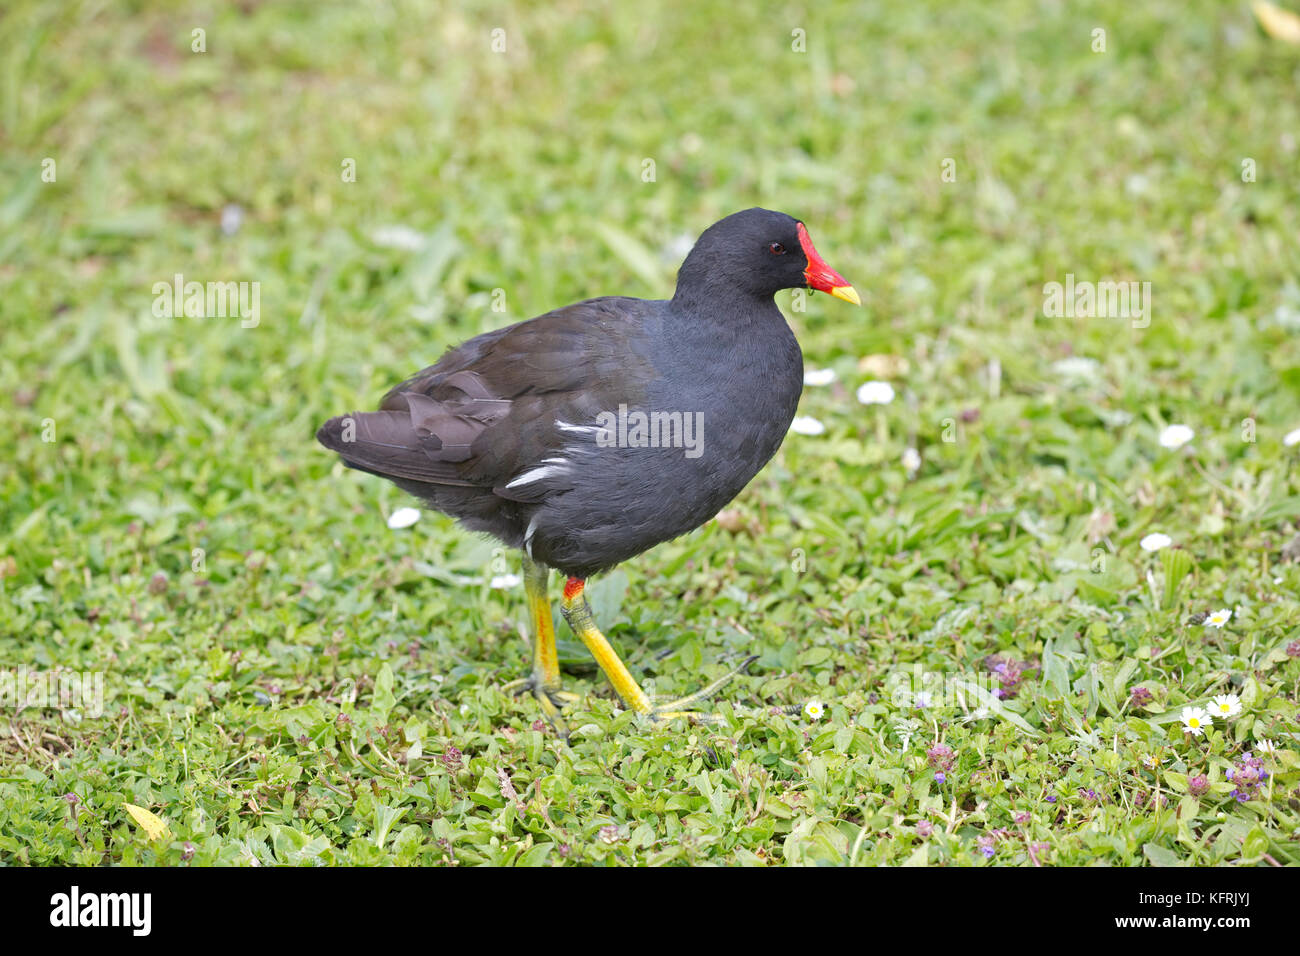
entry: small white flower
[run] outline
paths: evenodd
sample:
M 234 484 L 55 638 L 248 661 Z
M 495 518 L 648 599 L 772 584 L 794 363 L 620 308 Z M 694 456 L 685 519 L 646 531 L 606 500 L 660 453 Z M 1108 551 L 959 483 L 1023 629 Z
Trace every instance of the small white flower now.
M 1256 740 L 1254 749 L 1259 753 L 1265 754 L 1270 756 L 1276 754 L 1277 750 L 1276 745 L 1267 739 Z
M 818 419 L 808 416 L 800 416 L 793 419 L 789 430 L 797 434 L 813 436 L 825 433 L 825 426 Z
M 837 376 L 835 370 L 831 368 L 807 370 L 804 375 L 804 386 L 825 386 L 830 384 L 835 381 Z
M 222 233 L 227 236 L 233 236 L 240 230 L 244 217 L 244 211 L 240 205 L 231 203 L 224 206 L 221 212 L 220 224 Z
M 805 705 L 803 709 L 805 715 L 812 720 L 820 720 L 824 714 L 824 708 L 821 702 L 816 700 L 810 700 Z
M 403 529 L 411 526 L 419 520 L 421 512 L 417 509 L 409 507 L 402 507 L 394 511 L 389 517 L 387 523 L 389 528 L 394 530 Z
M 502 575 L 497 575 L 492 577 L 489 584 L 490 588 L 495 589 L 509 589 L 517 586 L 521 580 L 520 576 L 510 573 Z
M 1158 532 L 1147 534 L 1140 542 L 1140 547 L 1145 551 L 1150 552 L 1154 552 L 1169 546 L 1173 541 L 1168 535 Z
M 667 263 L 679 264 L 693 248 L 695 243 L 695 237 L 685 233 L 680 233 L 665 244 L 661 251 L 661 258 Z
M 1224 608 L 1213 612 L 1207 616 L 1204 622 L 1205 627 L 1221 628 L 1228 623 L 1233 614 L 1231 609 Z
M 1162 447 L 1173 450 L 1180 447 L 1193 439 L 1195 435 L 1194 430 L 1187 425 L 1179 424 L 1171 424 L 1162 430 L 1159 436 L 1159 442 Z
M 895 396 L 895 389 L 887 382 L 875 380 L 864 383 L 857 391 L 857 400 L 864 405 L 879 404 L 883 405 L 891 403 Z
M 413 252 L 423 249 L 427 242 L 427 237 L 416 230 L 403 225 L 381 226 L 371 231 L 370 240 L 379 246 Z
M 1209 711 L 1213 716 L 1225 719 L 1234 717 L 1241 713 L 1242 706 L 1238 695 L 1231 693 L 1214 697 Z
M 1211 724 L 1212 718 L 1204 709 L 1197 707 L 1189 707 L 1184 709 L 1181 718 L 1185 730 L 1197 737 L 1201 736 Z
M 1300 428 L 1298 428 L 1286 434 L 1283 439 L 1283 444 L 1288 447 L 1292 447 L 1300 444 Z
M 916 448 L 910 447 L 903 452 L 901 460 L 904 467 L 909 474 L 914 474 L 920 469 L 922 462 L 920 454 Z
M 1100 376 L 1100 365 L 1095 359 L 1079 356 L 1071 356 L 1052 363 L 1051 369 L 1054 374 L 1062 379 L 1084 383 L 1096 382 Z

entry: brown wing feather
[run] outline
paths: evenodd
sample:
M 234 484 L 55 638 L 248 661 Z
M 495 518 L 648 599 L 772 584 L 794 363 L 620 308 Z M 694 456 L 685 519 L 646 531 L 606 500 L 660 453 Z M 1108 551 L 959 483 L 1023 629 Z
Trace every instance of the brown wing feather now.
M 642 301 L 627 299 L 596 299 L 576 304 L 473 339 L 450 351 L 438 362 L 389 391 L 377 411 L 333 419 L 318 431 L 318 439 L 354 466 L 384 476 L 435 484 L 482 487 L 511 500 L 528 501 L 543 491 L 540 487 L 503 488 L 514 476 L 558 452 L 568 438 L 555 425 L 556 419 L 574 423 L 590 422 L 600 412 L 637 397 L 627 392 L 628 371 L 637 357 L 627 351 L 630 339 L 635 340 Z M 604 333 L 615 327 L 623 333 L 617 343 Z M 354 424 L 351 442 L 346 439 L 347 422 Z

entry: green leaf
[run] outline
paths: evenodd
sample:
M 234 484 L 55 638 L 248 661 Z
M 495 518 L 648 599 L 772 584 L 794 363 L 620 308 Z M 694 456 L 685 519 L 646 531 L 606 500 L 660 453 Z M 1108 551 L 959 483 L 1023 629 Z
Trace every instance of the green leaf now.
M 1154 867 L 1178 867 L 1188 865 L 1176 853 L 1169 849 L 1153 843 L 1146 843 L 1143 847 L 1143 854 Z
M 1188 552 L 1180 548 L 1167 548 L 1161 552 L 1161 560 L 1164 572 L 1163 579 L 1162 604 L 1163 608 L 1171 608 L 1176 605 L 1177 594 L 1182 581 L 1193 569 L 1192 558 Z
M 546 865 L 548 856 L 554 848 L 554 844 L 548 842 L 534 845 L 522 854 L 519 857 L 515 864 L 518 867 L 538 867 Z
M 660 289 L 665 280 L 667 271 L 650 250 L 637 239 L 621 229 L 606 223 L 596 223 L 596 230 L 609 248 L 619 260 L 651 289 Z
M 392 827 L 406 812 L 406 808 L 400 807 L 391 807 L 376 802 L 374 809 L 375 830 L 374 839 L 374 845 L 378 848 L 382 848 L 387 840 L 388 835 Z
M 1268 850 L 1270 841 L 1263 827 L 1257 824 L 1248 831 L 1243 841 L 1242 856 L 1241 862 L 1256 862 L 1261 859 Z
M 371 711 L 378 725 L 387 724 L 389 714 L 395 704 L 395 698 L 393 690 L 394 680 L 393 670 L 386 661 L 381 667 L 376 679 L 374 692 L 372 698 Z

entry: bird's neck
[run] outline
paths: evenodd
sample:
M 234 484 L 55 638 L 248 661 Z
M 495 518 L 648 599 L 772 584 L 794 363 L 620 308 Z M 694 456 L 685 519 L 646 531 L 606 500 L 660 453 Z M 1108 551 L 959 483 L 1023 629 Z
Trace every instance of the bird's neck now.
M 672 310 L 688 328 L 711 328 L 719 332 L 727 331 L 740 335 L 752 334 L 766 328 L 773 330 L 785 326 L 785 319 L 770 292 L 755 293 L 733 283 L 707 279 L 685 282 L 679 280 L 671 305 Z

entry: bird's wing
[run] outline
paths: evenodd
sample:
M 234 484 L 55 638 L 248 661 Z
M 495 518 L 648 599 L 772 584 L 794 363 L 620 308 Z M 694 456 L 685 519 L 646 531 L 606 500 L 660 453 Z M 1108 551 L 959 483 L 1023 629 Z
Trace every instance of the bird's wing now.
M 341 416 L 323 425 L 317 437 L 352 465 L 385 476 L 437 484 L 484 487 L 513 500 L 527 501 L 554 487 L 566 472 L 563 450 L 601 413 L 641 399 L 637 384 L 653 374 L 639 345 L 649 304 L 636 299 L 606 298 L 581 302 L 475 338 L 448 352 L 441 360 L 389 391 L 377 412 Z

